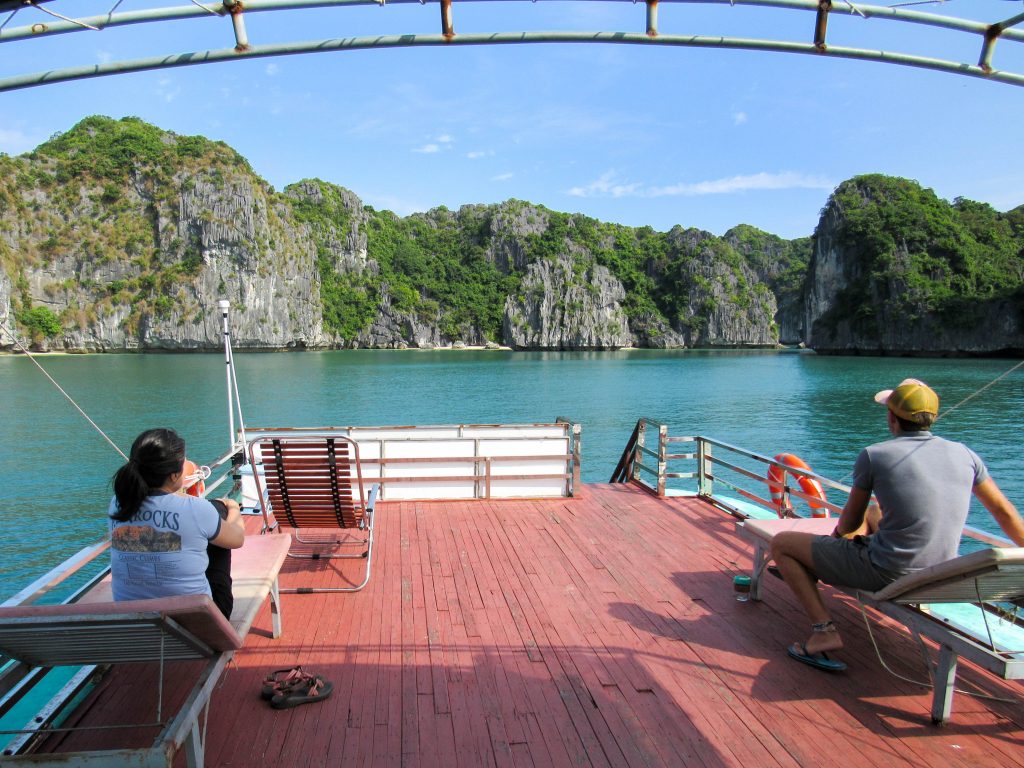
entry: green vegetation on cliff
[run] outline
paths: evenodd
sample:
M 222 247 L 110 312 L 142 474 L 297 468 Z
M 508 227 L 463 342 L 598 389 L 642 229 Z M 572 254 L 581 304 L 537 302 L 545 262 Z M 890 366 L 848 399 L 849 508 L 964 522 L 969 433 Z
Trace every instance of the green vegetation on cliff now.
M 737 343 L 770 343 L 783 325 L 790 340 L 811 336 L 803 318 L 812 316 L 808 272 L 815 247 L 828 247 L 834 257 L 825 281 L 841 278 L 838 289 L 815 285 L 816 319 L 827 332 L 855 330 L 853 346 L 867 349 L 893 321 L 968 328 L 1003 301 L 1024 314 L 1024 206 L 1006 213 L 960 197 L 949 203 L 912 181 L 870 174 L 843 183 L 828 202 L 818 237 L 787 240 L 743 224 L 718 237 L 696 229 L 627 227 L 516 200 L 451 210 L 443 207 L 405 217 L 365 206 L 352 191 L 322 181 L 304 180 L 276 194 L 228 145 L 196 136 L 178 136 L 134 118 L 89 117 L 21 157 L 0 156 L 0 267 L 10 282 L 8 301 L 13 322 L 33 338 L 96 338 L 119 326 L 127 335 L 158 337 L 174 324 L 184 329 L 175 338 L 203 344 L 205 335 L 197 330 L 212 298 L 226 296 L 239 308 L 260 307 L 252 337 L 307 343 L 390 344 L 424 338 L 504 341 L 502 324 L 588 324 L 615 332 L 616 322 L 641 343 L 700 344 L 711 338 Z
M 1018 297 L 1024 277 L 1021 218 L 1020 210 L 1003 215 L 986 204 L 958 198 L 951 204 L 915 182 L 879 175 L 865 175 L 844 182 L 835 192 L 831 203 L 841 216 L 836 242 L 857 255 L 857 269 L 848 287 L 841 294 L 825 321 L 833 325 L 841 318 L 851 319 L 859 332 L 877 334 L 877 311 L 884 306 L 889 317 L 915 321 L 930 314 L 949 324 L 968 328 L 976 319 L 973 311 L 994 299 Z
M 122 181 L 134 170 L 143 170 L 170 178 L 181 169 L 183 163 L 213 159 L 250 170 L 247 161 L 227 145 L 201 136 L 181 136 L 162 130 L 135 117 L 126 117 L 119 120 L 101 116 L 93 116 L 84 119 L 67 132 L 57 134 L 28 155 L 30 159 L 48 161 L 53 164 L 52 177 L 60 185 L 82 177 L 117 183 Z M 114 202 L 121 194 L 115 183 L 104 189 L 104 202 Z M 45 182 L 45 177 L 36 173 L 35 180 Z

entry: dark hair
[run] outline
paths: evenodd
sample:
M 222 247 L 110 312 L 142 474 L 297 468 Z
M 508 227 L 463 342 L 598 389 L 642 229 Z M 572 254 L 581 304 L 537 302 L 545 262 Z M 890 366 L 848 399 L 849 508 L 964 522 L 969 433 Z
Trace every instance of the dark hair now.
M 185 454 L 185 442 L 173 429 L 159 428 L 146 431 L 138 436 L 132 445 L 128 462 L 117 470 L 113 478 L 113 486 L 118 508 L 112 519 L 122 522 L 129 520 L 136 514 L 146 497 L 154 490 L 162 486 L 171 475 L 182 471 Z
M 929 431 L 935 419 L 935 415 L 925 413 L 917 414 L 918 421 L 901 418 L 894 413 L 896 419 L 902 432 L 908 432 Z

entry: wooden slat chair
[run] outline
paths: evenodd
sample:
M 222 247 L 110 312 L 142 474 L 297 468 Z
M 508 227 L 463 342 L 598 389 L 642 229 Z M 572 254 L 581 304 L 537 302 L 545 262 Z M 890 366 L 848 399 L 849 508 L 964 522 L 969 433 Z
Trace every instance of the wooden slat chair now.
M 374 484 L 367 495 L 361 471 L 357 444 L 349 438 L 338 436 L 304 437 L 263 437 L 250 441 L 248 451 L 266 528 L 270 530 L 277 525 L 295 528 L 295 541 L 321 546 L 322 550 L 313 552 L 289 552 L 289 557 L 315 559 L 325 558 L 365 559 L 365 574 L 357 586 L 324 588 L 301 587 L 281 591 L 297 593 L 326 592 L 354 592 L 363 589 L 370 580 L 374 537 L 374 509 L 380 486 Z M 341 538 L 302 538 L 298 532 L 304 529 L 337 529 L 361 531 Z M 346 554 L 328 550 L 357 545 L 362 551 L 357 554 Z

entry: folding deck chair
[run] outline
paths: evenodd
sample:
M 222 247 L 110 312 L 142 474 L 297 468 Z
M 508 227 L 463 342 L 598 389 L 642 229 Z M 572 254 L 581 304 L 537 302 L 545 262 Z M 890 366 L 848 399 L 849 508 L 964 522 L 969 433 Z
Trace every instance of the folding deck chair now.
M 906 626 L 912 632 L 929 638 L 939 645 L 938 660 L 931 670 L 934 687 L 931 716 L 934 723 L 941 723 L 949 718 L 952 708 L 958 657 L 962 656 L 997 676 L 1009 680 L 1024 679 L 1024 633 L 1013 635 L 1020 644 L 1009 648 L 994 639 L 993 624 L 1002 621 L 985 604 L 1014 601 L 1024 597 L 1024 548 L 985 548 L 904 576 L 875 593 L 836 587 Z M 834 529 L 835 519 L 796 519 L 749 520 L 737 524 L 738 533 L 755 545 L 751 593 L 753 600 L 759 600 L 772 537 L 780 531 L 797 531 L 827 536 Z M 933 613 L 941 604 L 977 604 L 984 624 L 984 636 L 957 626 Z
M 289 552 L 289 557 L 313 559 L 365 559 L 365 572 L 358 586 L 325 588 L 300 587 L 281 591 L 297 593 L 326 592 L 354 592 L 363 589 L 369 581 L 372 567 L 374 510 L 380 485 L 373 484 L 367 497 L 362 477 L 357 444 L 348 437 L 332 436 L 262 437 L 250 441 L 248 451 L 266 531 L 283 524 L 295 529 L 294 541 L 321 547 L 317 552 Z M 340 539 L 334 533 L 328 538 L 302 538 L 299 532 L 304 529 L 357 529 L 360 534 L 348 534 Z M 329 550 L 351 546 L 362 548 L 359 554 L 345 554 Z
M 159 662 L 161 683 L 154 703 L 160 732 L 149 747 L 79 752 L 35 753 L 0 757 L 5 765 L 61 766 L 76 765 L 129 766 L 173 766 L 179 749 L 184 751 L 189 768 L 203 768 L 206 733 L 200 719 L 226 667 L 243 643 L 265 599 L 270 596 L 273 638 L 282 634 L 277 577 L 287 551 L 284 540 L 271 536 L 248 536 L 243 547 L 234 551 L 232 561 L 234 608 L 230 622 L 205 594 L 112 602 L 109 577 L 75 603 L 55 605 L 17 605 L 0 607 L 0 653 L 27 668 Z M 183 705 L 166 720 L 163 710 L 163 684 L 166 662 L 202 659 L 204 666 Z M 132 692 L 144 712 L 151 691 Z

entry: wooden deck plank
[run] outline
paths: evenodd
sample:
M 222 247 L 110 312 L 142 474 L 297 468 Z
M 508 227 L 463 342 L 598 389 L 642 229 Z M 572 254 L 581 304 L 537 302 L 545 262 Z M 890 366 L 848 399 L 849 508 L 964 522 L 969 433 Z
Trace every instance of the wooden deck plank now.
M 730 578 L 750 568 L 750 548 L 736 538 L 731 517 L 695 499 L 659 499 L 631 486 L 587 485 L 576 499 L 380 503 L 373 579 L 359 594 L 284 595 L 284 636 L 273 641 L 267 607 L 212 698 L 206 763 L 211 766 L 539 766 L 814 766 L 834 763 L 838 754 L 850 768 L 924 764 L 1024 768 L 1024 695 L 1019 684 L 1000 682 L 962 662 L 958 685 L 1013 700 L 1009 704 L 957 695 L 952 720 L 940 730 L 929 723 L 930 691 L 891 676 L 881 668 L 857 606 L 849 597 L 828 594 L 844 632 L 847 674 L 829 676 L 790 661 L 784 646 L 807 635 L 807 620 L 784 584 L 769 579 L 762 604 L 736 602 Z M 74 721 L 90 725 L 126 721 L 139 707 L 138 687 L 151 690 L 156 669 L 130 666 L 112 670 Z M 257 695 L 265 673 L 298 663 L 326 676 L 336 687 L 325 702 L 281 712 L 270 709 Z M 888 664 L 902 673 L 921 676 L 918 647 L 903 628 L 875 617 L 870 625 Z M 288 561 L 281 584 L 328 585 L 356 578 L 361 562 Z M 62 750 L 101 743 L 111 735 L 88 731 L 62 738 Z M 185 672 L 169 676 L 168 701 L 180 700 L 188 686 Z M 115 745 L 147 742 L 153 731 L 119 733 Z

